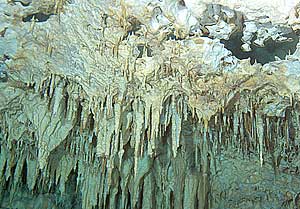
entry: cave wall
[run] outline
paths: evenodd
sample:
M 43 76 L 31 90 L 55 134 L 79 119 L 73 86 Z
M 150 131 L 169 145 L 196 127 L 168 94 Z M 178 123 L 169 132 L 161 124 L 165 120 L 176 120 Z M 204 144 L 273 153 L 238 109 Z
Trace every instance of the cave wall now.
M 283 59 L 263 65 L 236 58 L 218 39 L 228 37 L 236 30 L 240 30 L 247 18 L 247 10 L 240 11 L 207 2 L 204 6 L 202 19 L 194 16 L 189 1 L 143 1 L 51 1 L 1 1 L 0 5 L 1 18 L 0 39 L 1 64 L 0 68 L 0 195 L 1 207 L 12 208 L 173 208 L 290 208 L 299 206 L 299 128 L 300 115 L 299 108 L 300 76 L 299 43 L 293 54 L 289 54 Z M 220 33 L 211 33 L 218 30 L 222 21 L 227 25 Z M 218 21 L 206 18 L 212 14 L 220 14 Z M 288 28 L 292 31 L 298 24 L 294 21 Z M 270 35 L 266 35 L 258 40 L 266 40 Z M 283 29 L 274 33 L 280 34 Z

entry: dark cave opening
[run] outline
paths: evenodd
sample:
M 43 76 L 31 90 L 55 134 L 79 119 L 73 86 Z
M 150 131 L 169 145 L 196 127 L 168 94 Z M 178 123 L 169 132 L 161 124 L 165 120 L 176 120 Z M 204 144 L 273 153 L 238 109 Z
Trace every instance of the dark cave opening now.
M 38 12 L 40 13 L 31 14 L 25 17 L 22 18 L 23 22 L 31 22 L 34 16 L 35 21 L 38 22 L 45 22 L 49 19 L 51 15 L 54 15 L 52 14 L 46 14 L 42 13 Z
M 226 49 L 230 50 L 234 56 L 235 56 L 239 59 L 245 59 L 250 58 L 250 63 L 254 65 L 255 61 L 258 63 L 265 64 L 270 62 L 275 61 L 275 57 L 279 57 L 281 59 L 285 59 L 286 55 L 294 53 L 296 49 L 296 46 L 299 41 L 299 31 L 290 33 L 283 36 L 291 39 L 291 41 L 279 42 L 273 41 L 275 40 L 269 39 L 264 42 L 265 47 L 261 47 L 254 44 L 253 41 L 257 37 L 253 37 L 251 43 L 251 47 L 252 51 L 246 52 L 242 51 L 241 48 L 243 42 L 241 41 L 243 34 L 241 31 L 233 33 L 228 40 L 221 40 L 221 43 L 223 43 Z
M 29 6 L 32 2 L 32 0 L 23 1 L 21 0 L 15 0 L 13 1 L 14 3 L 19 2 L 22 6 L 26 7 Z

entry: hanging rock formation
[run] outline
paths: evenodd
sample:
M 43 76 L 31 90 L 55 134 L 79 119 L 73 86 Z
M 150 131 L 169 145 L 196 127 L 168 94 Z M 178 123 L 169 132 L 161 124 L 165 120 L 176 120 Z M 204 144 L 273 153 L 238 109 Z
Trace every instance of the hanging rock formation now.
M 300 208 L 300 155 L 300 83 L 299 4 L 295 1 L 267 1 L 260 10 L 254 9 L 255 1 L 247 2 L 235 0 L 219 1 L 217 5 L 213 1 L 171 0 L 106 0 L 102 1 L 92 0 L 0 0 L 0 200 L 2 208 L 67 208 L 154 209 L 265 208 Z M 252 54 L 249 59 L 240 59 L 235 56 L 235 50 L 222 43 L 230 40 L 238 31 L 240 35 L 240 50 L 250 52 L 254 45 L 263 49 L 268 40 L 291 47 L 282 49 L 279 55 L 270 53 L 276 61 L 260 64 L 257 54 Z

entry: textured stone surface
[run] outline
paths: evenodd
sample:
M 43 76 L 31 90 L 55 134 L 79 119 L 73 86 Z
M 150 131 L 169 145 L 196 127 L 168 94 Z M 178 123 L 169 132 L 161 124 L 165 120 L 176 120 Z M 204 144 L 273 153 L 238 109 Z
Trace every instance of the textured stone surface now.
M 242 32 L 241 43 L 262 45 L 269 40 L 287 43 L 286 33 L 298 36 L 299 19 L 297 2 L 291 1 L 264 2 L 261 9 L 254 8 L 255 2 L 222 1 L 215 4 L 209 1 L 98 1 L 94 0 L 12 1 L 0 0 L 0 181 L 1 207 L 13 208 L 63 208 L 273 208 L 296 208 L 300 203 L 299 154 L 300 115 L 299 108 L 300 92 L 299 43 L 285 58 L 265 64 L 250 63 L 250 59 L 239 60 L 219 39 L 230 39 L 235 32 Z M 297 42 L 300 38 L 291 40 Z

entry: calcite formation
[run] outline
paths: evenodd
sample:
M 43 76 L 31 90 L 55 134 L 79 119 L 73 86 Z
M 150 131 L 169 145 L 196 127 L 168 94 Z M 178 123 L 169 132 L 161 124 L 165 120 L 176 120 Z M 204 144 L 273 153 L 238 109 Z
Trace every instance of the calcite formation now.
M 252 1 L 226 0 L 222 1 L 174 0 L 99 0 L 0 0 L 0 196 L 1 207 L 12 208 L 94 208 L 129 209 L 140 208 L 183 209 L 204 208 L 300 208 L 300 157 L 298 153 L 300 136 L 300 85 L 299 2 L 292 0 Z M 266 43 L 281 43 L 278 54 L 272 52 L 272 62 L 259 63 L 260 57 L 255 55 L 246 59 L 240 59 L 224 42 L 240 41 L 233 46 L 244 52 L 251 52 L 254 46 L 264 48 Z M 241 34 L 239 41 L 232 38 L 236 33 Z

